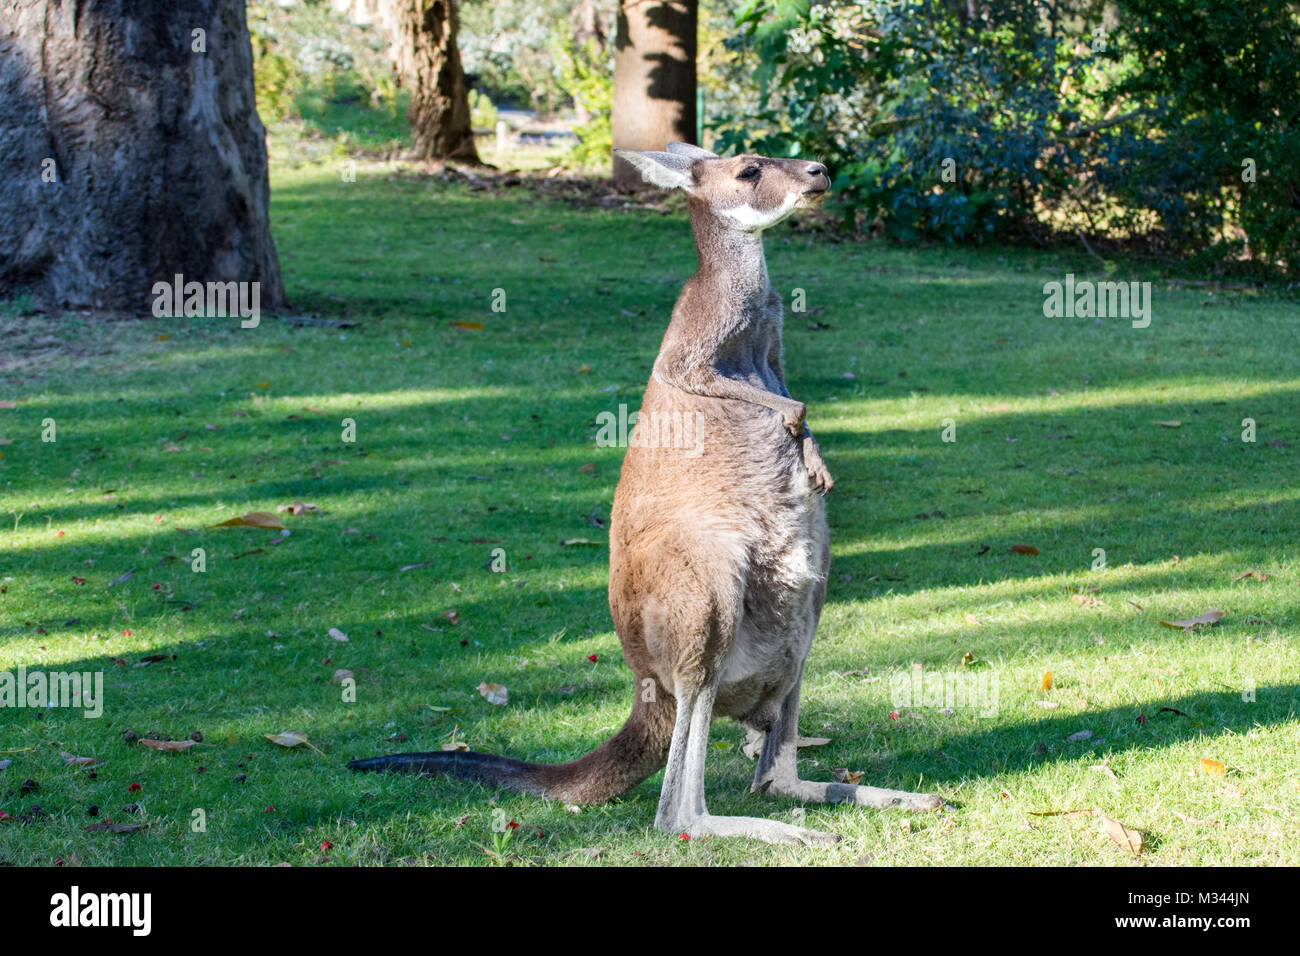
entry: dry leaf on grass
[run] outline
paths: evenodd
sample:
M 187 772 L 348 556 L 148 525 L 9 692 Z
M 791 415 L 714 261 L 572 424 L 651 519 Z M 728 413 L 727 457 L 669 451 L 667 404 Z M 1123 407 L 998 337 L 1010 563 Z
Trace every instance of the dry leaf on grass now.
M 477 688 L 478 692 L 490 703 L 499 706 L 505 706 L 508 702 L 508 692 L 505 686 L 494 683 L 482 682 Z
M 1204 774 L 1212 776 L 1223 776 L 1226 772 L 1226 767 L 1222 762 L 1207 758 L 1201 758 L 1200 763 L 1201 770 Z
M 973 614 L 967 613 L 965 616 L 966 623 L 980 628 L 983 624 Z
M 1010 547 L 1010 552 L 1023 555 L 1040 555 L 1039 549 L 1035 546 L 1022 544 L 1017 544 Z
M 331 683 L 341 684 L 344 680 L 353 679 L 354 675 L 352 671 L 347 669 L 337 669 L 331 677 Z
M 1234 577 L 1232 581 L 1238 581 L 1249 578 L 1257 580 L 1261 582 L 1269 580 L 1270 575 L 1252 570 L 1249 570 Z
M 601 547 L 601 542 L 583 538 L 564 539 L 560 543 L 561 546 L 566 547 L 580 546 Z
M 328 636 L 337 641 L 342 643 L 346 643 L 350 642 L 348 635 L 336 627 L 332 627 L 327 631 Z
M 1040 689 L 1045 692 L 1051 690 L 1053 686 L 1053 677 L 1051 669 L 1047 670 L 1042 678 L 1040 685 Z
M 846 768 L 833 768 L 832 773 L 840 782 L 852 785 L 859 785 L 864 776 L 864 772 L 860 771 L 851 771 Z
M 1142 849 L 1143 837 L 1141 833 L 1103 815 L 1099 823 L 1099 830 L 1117 844 L 1126 849 L 1136 858 L 1140 855 Z
M 450 327 L 459 331 L 482 331 L 484 328 L 483 324 L 475 321 L 453 321 L 448 323 Z
M 318 749 L 312 745 L 306 735 L 298 731 L 286 731 L 278 734 L 265 734 L 266 739 L 282 747 L 291 748 L 305 745 L 320 754 Z
M 241 526 L 255 527 L 275 530 L 284 528 L 284 526 L 274 514 L 263 512 L 250 512 L 243 515 L 208 527 L 211 528 Z
M 195 740 L 164 741 L 141 738 L 138 742 L 140 745 L 150 749 L 169 752 L 183 752 L 196 745 Z
M 1155 425 L 1168 428 L 1180 428 L 1182 424 L 1180 420 L 1158 420 L 1153 422 Z
M 1194 629 L 1197 625 L 1213 625 L 1223 617 L 1225 612 L 1219 609 L 1211 609 L 1195 618 L 1175 621 L 1159 620 L 1160 624 L 1166 627 L 1178 629 L 1186 631 Z
M 89 765 L 97 763 L 97 758 L 91 757 L 84 757 L 78 756 L 65 752 L 60 752 L 65 761 L 65 765 Z

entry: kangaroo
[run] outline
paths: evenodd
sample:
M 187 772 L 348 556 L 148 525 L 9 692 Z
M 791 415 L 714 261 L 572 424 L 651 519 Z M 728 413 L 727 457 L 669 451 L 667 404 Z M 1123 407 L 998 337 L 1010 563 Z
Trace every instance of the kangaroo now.
M 712 718 L 728 716 L 741 722 L 758 757 L 751 791 L 806 801 L 931 810 L 943 805 L 937 796 L 798 778 L 798 712 L 803 671 L 825 598 L 830 551 L 823 498 L 834 484 L 805 420 L 806 406 L 790 397 L 782 363 L 782 305 L 766 271 L 761 233 L 795 211 L 822 203 L 831 183 L 821 163 L 747 155 L 724 158 L 685 143 L 669 143 L 663 153 L 616 150 L 648 183 L 685 192 L 700 266 L 679 295 L 650 378 L 617 486 L 611 514 L 609 600 L 612 617 L 636 685 L 631 715 L 621 730 L 594 751 L 570 764 L 540 765 L 472 751 L 405 754 L 351 761 L 349 768 L 446 775 L 572 803 L 595 803 L 615 798 L 666 767 L 654 825 L 662 831 L 692 836 L 745 837 L 773 843 L 831 844 L 841 837 L 769 819 L 711 815 L 705 801 L 705 764 Z M 703 452 L 685 453 L 680 442 L 655 440 L 689 419 Z

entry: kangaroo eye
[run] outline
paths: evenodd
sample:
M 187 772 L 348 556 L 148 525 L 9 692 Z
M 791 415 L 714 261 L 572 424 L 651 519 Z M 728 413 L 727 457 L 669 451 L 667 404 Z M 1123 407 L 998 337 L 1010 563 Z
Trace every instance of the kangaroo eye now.
M 761 173 L 760 167 L 756 166 L 749 166 L 736 177 L 740 180 L 754 180 L 758 179 Z

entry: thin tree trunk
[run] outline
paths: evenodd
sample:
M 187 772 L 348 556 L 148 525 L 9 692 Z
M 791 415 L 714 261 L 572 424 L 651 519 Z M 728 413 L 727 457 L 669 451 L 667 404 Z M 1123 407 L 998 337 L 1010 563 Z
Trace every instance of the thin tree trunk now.
M 698 0 L 620 0 L 618 9 L 613 98 L 611 118 L 613 146 L 643 150 L 662 150 L 668 141 L 696 142 L 696 31 L 698 19 Z M 632 188 L 641 183 L 641 175 L 625 161 L 614 159 L 614 181 L 619 188 Z
M 393 57 L 400 83 L 410 89 L 412 98 L 408 114 L 413 136 L 412 157 L 421 160 L 458 160 L 476 165 L 480 164 L 473 137 L 467 85 L 456 42 L 457 16 L 453 0 L 395 0 L 397 6 L 391 19 L 393 27 Z
M 0 299 L 26 295 L 42 310 L 87 309 L 123 313 L 149 312 L 155 301 L 154 284 L 182 275 L 185 282 L 257 283 L 261 309 L 276 309 L 284 303 L 283 285 L 268 222 L 269 193 L 265 132 L 256 112 L 250 42 L 242 0 L 183 0 L 143 5 L 131 0 L 0 0 L 0 207 Z

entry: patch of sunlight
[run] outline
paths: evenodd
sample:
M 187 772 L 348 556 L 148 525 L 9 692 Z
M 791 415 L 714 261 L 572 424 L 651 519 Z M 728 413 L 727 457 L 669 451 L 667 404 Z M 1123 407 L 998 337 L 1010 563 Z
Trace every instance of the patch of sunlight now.
M 854 418 L 881 421 L 921 414 L 932 415 L 936 404 L 963 413 L 964 420 L 985 422 L 1030 413 L 1057 414 L 1073 410 L 1118 409 L 1156 404 L 1167 405 L 1176 402 L 1221 401 L 1226 394 L 1234 400 L 1265 398 L 1300 393 L 1300 379 L 1277 382 L 1218 379 L 1194 381 L 1168 379 L 1148 381 L 1139 386 L 1071 391 L 1053 395 L 994 394 L 981 395 L 929 393 L 923 397 L 912 395 L 889 398 L 864 397 L 839 401 L 839 418 Z
M 479 386 L 460 388 L 429 388 L 423 389 L 405 388 L 394 391 L 331 393 L 300 393 L 292 395 L 268 396 L 264 404 L 273 407 L 279 405 L 290 406 L 295 412 L 301 403 L 306 402 L 314 407 L 334 407 L 344 409 L 356 409 L 359 401 L 367 409 L 399 409 L 480 399 L 505 399 L 517 396 L 517 390 L 496 386 Z

